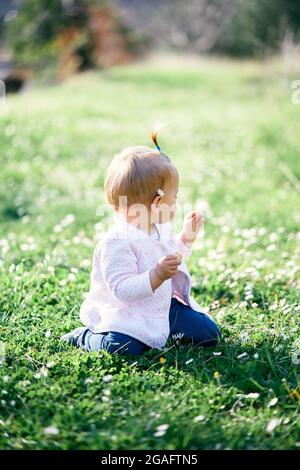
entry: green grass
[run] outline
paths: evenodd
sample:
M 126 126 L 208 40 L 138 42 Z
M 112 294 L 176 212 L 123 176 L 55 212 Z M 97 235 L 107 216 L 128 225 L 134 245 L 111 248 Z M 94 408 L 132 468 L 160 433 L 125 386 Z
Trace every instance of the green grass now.
M 135 66 L 79 76 L 62 85 L 35 89 L 25 94 L 8 98 L 8 110 L 0 118 L 0 240 L 0 336 L 6 355 L 0 366 L 0 448 L 5 449 L 292 449 L 300 447 L 299 402 L 300 320 L 299 299 L 299 183 L 299 129 L 300 107 L 292 104 L 290 81 L 299 77 L 283 77 L 276 66 L 223 62 L 165 69 Z M 198 350 L 189 346 L 166 350 L 161 361 L 159 351 L 153 350 L 138 358 L 80 351 L 61 342 L 60 335 L 79 325 L 79 307 L 89 286 L 90 263 L 95 242 L 103 230 L 105 218 L 98 213 L 103 197 L 102 186 L 106 168 L 113 155 L 124 146 L 135 144 L 151 145 L 148 132 L 156 119 L 170 122 L 160 137 L 162 149 L 172 157 L 180 172 L 179 204 L 206 202 L 205 243 L 196 245 L 188 264 L 193 279 L 193 295 L 203 306 L 208 307 L 223 332 L 223 338 L 216 349 Z M 157 426 L 169 425 L 163 437 L 155 436 Z M 75 215 L 72 224 L 61 223 L 67 214 Z M 44 433 L 50 425 L 58 429 L 58 435 Z M 106 375 L 112 375 L 111 382 L 102 381 Z M 271 430 L 270 422 L 278 425 Z

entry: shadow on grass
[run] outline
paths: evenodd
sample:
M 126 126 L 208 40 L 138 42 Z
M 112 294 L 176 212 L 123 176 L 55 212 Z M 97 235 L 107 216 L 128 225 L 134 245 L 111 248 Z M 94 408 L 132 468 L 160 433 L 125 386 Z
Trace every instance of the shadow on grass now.
M 287 397 L 293 389 L 297 389 L 297 379 L 296 366 L 292 363 L 290 339 L 276 338 L 272 336 L 258 340 L 253 344 L 244 343 L 230 339 L 230 333 L 223 328 L 223 335 L 216 347 L 200 348 L 193 345 L 187 340 L 179 345 L 168 343 L 162 352 L 157 349 L 148 350 L 141 356 L 135 356 L 130 354 L 110 353 L 106 351 L 101 351 L 92 353 L 75 348 L 61 341 L 58 349 L 56 341 L 47 353 L 59 354 L 69 352 L 73 355 L 80 351 L 78 358 L 78 366 L 82 361 L 92 369 L 101 363 L 101 368 L 110 374 L 111 367 L 117 374 L 122 372 L 124 367 L 133 367 L 141 376 L 145 373 L 164 374 L 165 378 L 173 382 L 175 377 L 180 376 L 192 377 L 202 385 L 213 383 L 218 386 L 228 388 L 233 387 L 242 394 L 257 393 L 268 396 L 271 390 L 279 397 Z M 61 335 L 66 331 L 62 324 Z
M 292 362 L 288 344 L 282 343 L 280 349 L 274 346 L 271 340 L 261 342 L 254 347 L 235 342 L 226 342 L 222 339 L 216 348 L 199 348 L 188 343 L 177 347 L 171 346 L 161 353 L 154 350 L 145 352 L 142 357 L 130 356 L 125 356 L 129 364 L 138 364 L 140 371 L 164 371 L 166 375 L 174 374 L 175 369 L 185 374 L 194 376 L 201 384 L 207 384 L 213 381 L 223 387 L 234 387 L 242 393 L 247 394 L 251 393 L 268 394 L 271 389 L 278 396 L 293 395 L 292 391 L 297 388 L 297 376 L 294 364 Z

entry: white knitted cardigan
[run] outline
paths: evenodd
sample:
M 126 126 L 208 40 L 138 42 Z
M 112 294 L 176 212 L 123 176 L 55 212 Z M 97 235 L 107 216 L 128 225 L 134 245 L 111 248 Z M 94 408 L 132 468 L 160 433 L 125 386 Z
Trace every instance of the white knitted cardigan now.
M 190 297 L 191 283 L 190 275 L 184 260 L 191 255 L 191 250 L 180 240 L 178 235 L 174 236 L 171 224 L 155 224 L 160 236 L 158 240 L 129 223 L 123 217 L 115 215 L 115 224 L 109 229 L 104 238 L 97 244 L 94 252 L 91 276 L 90 289 L 80 309 L 80 316 L 82 323 L 94 332 L 104 332 L 113 331 L 129 335 L 154 348 L 163 348 L 168 338 L 170 330 L 169 323 L 169 311 L 172 295 L 174 291 L 180 294 L 187 304 L 197 311 L 202 310 L 199 304 Z M 176 252 L 182 253 L 183 259 L 176 275 L 171 279 L 167 280 L 153 292 L 151 285 L 149 273 L 155 266 L 159 258 L 166 255 L 174 254 Z

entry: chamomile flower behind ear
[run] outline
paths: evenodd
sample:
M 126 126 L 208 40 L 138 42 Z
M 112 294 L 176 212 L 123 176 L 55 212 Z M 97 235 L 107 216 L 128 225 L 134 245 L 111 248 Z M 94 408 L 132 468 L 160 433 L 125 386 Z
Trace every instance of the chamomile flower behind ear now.
M 162 197 L 166 194 L 165 193 L 161 188 L 158 188 L 156 192 L 156 194 Z

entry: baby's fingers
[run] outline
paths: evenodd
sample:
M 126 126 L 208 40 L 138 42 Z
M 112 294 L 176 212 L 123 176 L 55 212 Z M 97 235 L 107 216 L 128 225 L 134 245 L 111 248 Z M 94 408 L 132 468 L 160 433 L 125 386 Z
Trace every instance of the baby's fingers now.
M 174 260 L 170 261 L 169 261 L 166 263 L 168 267 L 174 267 L 174 266 L 176 267 L 180 265 L 181 263 L 177 256 L 176 256 Z
M 168 255 L 164 257 L 163 260 L 167 262 L 171 262 L 177 260 L 177 256 L 175 255 Z
M 176 264 L 168 265 L 168 267 L 166 268 L 174 270 L 175 269 L 176 270 L 180 264 L 178 261 Z
M 173 276 L 174 275 L 178 272 L 178 266 L 170 268 L 168 270 L 169 275 Z

